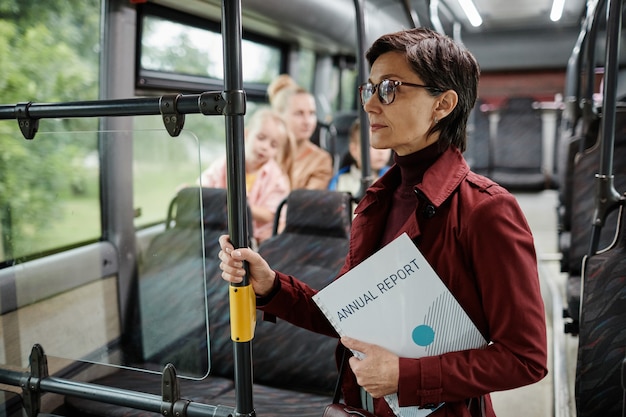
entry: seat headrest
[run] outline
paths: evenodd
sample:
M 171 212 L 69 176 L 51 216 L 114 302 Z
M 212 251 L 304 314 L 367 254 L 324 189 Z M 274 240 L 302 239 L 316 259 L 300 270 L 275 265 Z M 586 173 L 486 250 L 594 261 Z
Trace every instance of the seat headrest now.
M 318 235 L 333 237 L 348 238 L 350 232 L 352 216 L 351 211 L 351 198 L 348 193 L 324 190 L 313 190 L 299 189 L 291 192 L 287 199 L 287 209 L 286 224 L 284 232 Z
M 533 104 L 536 100 L 531 97 L 510 97 L 507 101 L 504 107 L 505 112 L 533 112 Z
M 228 230 L 227 192 L 225 189 L 211 188 L 188 187 L 179 191 L 176 197 L 175 204 L 176 215 L 175 213 L 176 226 L 181 227 L 198 226 L 201 212 L 200 197 L 202 200 L 202 205 L 203 221 L 205 228 Z

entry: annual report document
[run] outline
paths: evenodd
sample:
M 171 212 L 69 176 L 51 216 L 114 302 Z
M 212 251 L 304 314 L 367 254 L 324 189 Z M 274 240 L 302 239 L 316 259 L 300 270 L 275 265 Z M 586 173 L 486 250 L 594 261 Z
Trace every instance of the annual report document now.
M 383 347 L 401 357 L 416 358 L 439 355 L 448 352 L 485 347 L 487 343 L 472 321 L 409 237 L 404 233 L 316 294 L 313 299 L 341 337 L 346 336 Z M 384 397 L 398 417 L 423 417 L 433 412 L 438 406 L 432 409 L 423 409 L 415 406 L 399 408 L 397 394 Z M 358 357 L 361 352 L 352 352 Z

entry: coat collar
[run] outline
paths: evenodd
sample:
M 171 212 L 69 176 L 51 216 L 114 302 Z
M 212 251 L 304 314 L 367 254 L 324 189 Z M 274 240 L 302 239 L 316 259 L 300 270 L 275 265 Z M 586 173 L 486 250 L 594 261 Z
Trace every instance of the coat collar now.
M 451 146 L 441 155 L 425 173 L 423 179 L 422 183 L 414 185 L 428 200 L 433 206 L 438 207 L 446 201 L 467 175 L 470 169 L 459 150 L 455 147 Z M 357 214 L 376 202 L 384 202 L 389 201 L 395 189 L 400 182 L 400 168 L 394 164 L 383 177 L 369 188 L 355 212 Z
M 348 267 L 356 265 L 379 248 L 386 224 L 391 201 L 395 189 L 401 181 L 399 167 L 395 165 L 390 168 L 388 172 L 370 187 L 355 210 L 356 216 L 353 221 L 353 230 L 358 230 L 359 238 L 351 239 Z M 421 184 L 415 184 L 415 189 L 419 190 L 435 210 L 446 201 L 467 175 L 469 171 L 469 167 L 458 149 L 451 147 L 442 154 L 425 173 Z M 418 216 L 411 216 L 397 234 L 405 232 L 413 239 L 417 239 L 421 234 Z
M 422 184 L 416 184 L 416 187 L 421 190 L 431 203 L 437 208 L 446 201 L 466 177 L 470 169 L 459 150 L 455 147 L 449 147 L 433 165 L 426 172 Z

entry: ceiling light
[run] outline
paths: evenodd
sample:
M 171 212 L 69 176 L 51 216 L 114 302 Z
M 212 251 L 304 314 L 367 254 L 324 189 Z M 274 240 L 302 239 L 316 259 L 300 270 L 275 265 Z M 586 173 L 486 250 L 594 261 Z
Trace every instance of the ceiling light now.
M 550 15 L 550 19 L 555 22 L 560 20 L 562 16 L 564 5 L 565 0 L 554 0 L 553 3 Z
M 465 13 L 472 26 L 477 27 L 482 24 L 482 19 L 474 4 L 472 0 L 458 0 L 460 5 Z M 557 1 L 559 0 L 554 0 Z

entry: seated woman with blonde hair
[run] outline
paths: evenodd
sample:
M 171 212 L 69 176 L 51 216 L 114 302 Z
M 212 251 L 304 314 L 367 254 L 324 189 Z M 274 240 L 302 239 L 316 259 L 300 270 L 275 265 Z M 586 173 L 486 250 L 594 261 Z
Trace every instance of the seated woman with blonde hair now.
M 283 117 L 295 142 L 294 160 L 292 169 L 290 174 L 292 189 L 326 189 L 333 174 L 332 157 L 328 152 L 311 142 L 311 138 L 317 128 L 317 116 L 315 98 L 309 91 L 290 82 L 284 87 L 279 89 L 271 98 L 272 107 Z

